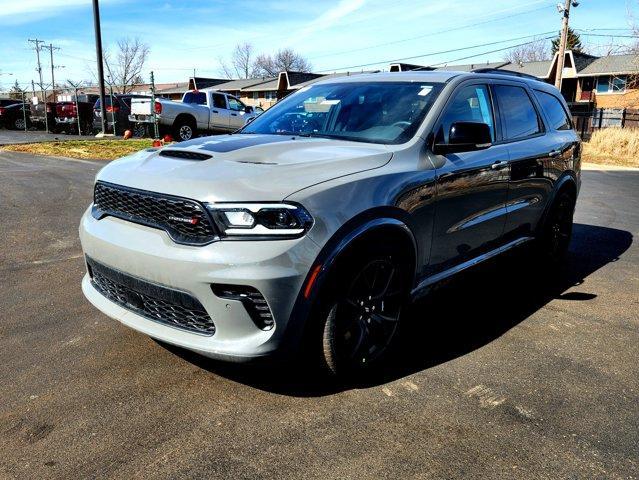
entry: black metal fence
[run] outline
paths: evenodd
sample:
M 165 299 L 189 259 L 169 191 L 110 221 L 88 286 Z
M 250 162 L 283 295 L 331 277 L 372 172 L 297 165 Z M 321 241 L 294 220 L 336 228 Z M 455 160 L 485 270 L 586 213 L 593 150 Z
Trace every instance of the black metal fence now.
M 639 128 L 639 109 L 615 109 L 595 108 L 578 105 L 571 105 L 571 112 L 575 129 L 580 135 L 583 140 L 588 140 L 591 136 L 593 131 L 604 128 Z

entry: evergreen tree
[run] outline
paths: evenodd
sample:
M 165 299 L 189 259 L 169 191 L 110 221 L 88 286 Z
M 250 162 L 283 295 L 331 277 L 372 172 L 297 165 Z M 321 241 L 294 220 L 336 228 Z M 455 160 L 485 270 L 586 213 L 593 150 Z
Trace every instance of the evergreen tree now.
M 583 46 L 580 39 L 579 34 L 577 33 L 569 27 L 568 28 L 566 46 L 566 50 L 571 50 L 574 52 L 583 53 Z M 561 31 L 558 36 L 550 42 L 552 43 L 551 53 L 554 55 L 559 49 L 560 42 L 561 38 Z

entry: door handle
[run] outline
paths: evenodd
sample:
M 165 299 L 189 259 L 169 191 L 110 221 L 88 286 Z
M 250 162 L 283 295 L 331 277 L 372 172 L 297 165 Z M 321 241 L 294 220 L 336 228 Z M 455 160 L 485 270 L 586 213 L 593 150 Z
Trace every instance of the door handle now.
M 212 113 L 219 113 L 219 111 L 217 110 L 212 110 Z
M 491 165 L 491 169 L 496 170 L 506 167 L 508 164 L 508 162 L 506 161 L 498 160 L 500 161 L 496 161 Z
M 548 156 L 552 158 L 560 156 L 562 153 L 562 151 L 560 150 L 554 150 L 550 152 L 549 151 Z
M 232 113 L 231 116 L 237 116 L 237 114 L 236 113 Z

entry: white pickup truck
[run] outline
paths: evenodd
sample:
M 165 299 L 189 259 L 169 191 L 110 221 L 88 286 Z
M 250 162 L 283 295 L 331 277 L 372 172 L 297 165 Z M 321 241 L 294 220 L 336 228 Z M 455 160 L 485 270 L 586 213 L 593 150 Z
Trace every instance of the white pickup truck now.
M 131 104 L 131 112 L 128 119 L 134 123 L 153 124 L 153 108 L 156 115 L 159 128 L 162 133 L 170 132 L 177 141 L 185 141 L 194 138 L 198 131 L 215 132 L 232 132 L 237 130 L 259 114 L 253 107 L 247 106 L 234 96 L 222 92 L 211 90 L 191 90 L 184 94 L 181 102 L 157 98 L 153 106 L 150 98 L 133 98 Z

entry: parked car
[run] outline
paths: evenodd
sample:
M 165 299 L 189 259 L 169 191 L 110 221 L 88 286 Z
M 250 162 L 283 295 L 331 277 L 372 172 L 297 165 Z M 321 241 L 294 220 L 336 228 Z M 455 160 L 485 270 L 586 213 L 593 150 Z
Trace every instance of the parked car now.
M 507 251 L 529 244 L 548 268 L 559 264 L 568 248 L 580 182 L 581 145 L 560 92 L 547 83 L 504 72 L 439 72 L 383 73 L 336 78 L 318 82 L 283 99 L 236 134 L 208 137 L 158 149 L 147 149 L 104 167 L 97 175 L 93 203 L 81 219 L 80 236 L 88 272 L 81 283 L 85 295 L 98 309 L 128 326 L 157 339 L 219 359 L 241 361 L 300 352 L 312 353 L 332 374 L 353 374 L 380 364 L 390 350 L 402 320 L 403 303 L 427 294 L 432 285 Z
M 19 104 L 17 103 L 22 103 L 21 100 L 9 99 L 0 99 L 0 107 L 6 107 L 12 105 Z
M 115 135 L 121 135 L 127 130 L 132 130 L 134 136 L 139 137 L 144 137 L 147 133 L 146 124 L 142 123 L 134 123 L 129 120 L 129 116 L 131 113 L 131 102 L 133 98 L 146 99 L 150 101 L 150 97 L 144 95 L 130 94 L 114 94 L 112 100 L 110 95 L 105 96 L 105 102 L 107 130 L 113 133 L 113 125 L 114 119 L 116 128 Z M 101 112 L 100 99 L 98 98 L 93 108 L 93 124 L 94 130 L 101 130 L 102 126 L 101 119 Z
M 208 132 L 232 132 L 240 128 L 257 115 L 252 107 L 244 105 L 240 100 L 230 94 L 214 91 L 201 91 L 193 90 L 185 93 L 181 102 L 157 98 L 153 106 L 150 99 L 133 99 L 131 105 L 131 114 L 129 118 L 131 122 L 152 125 L 154 120 L 153 115 L 154 109 L 161 133 L 171 133 L 176 140 L 181 141 L 189 140 L 195 137 L 199 131 Z
M 30 110 L 29 113 L 29 117 L 31 124 L 35 125 L 43 129 L 48 126 L 48 131 L 52 133 L 57 133 L 55 118 L 56 110 L 56 102 L 46 102 L 46 104 L 38 101 L 33 100 L 29 105 Z
M 25 111 L 26 113 L 26 128 L 30 128 L 31 124 L 29 120 L 29 111 L 28 106 L 19 103 L 4 107 L 0 106 L 0 126 L 10 129 L 23 130 L 25 129 Z
M 77 102 L 73 99 L 69 101 L 60 101 L 55 104 L 55 123 L 57 131 L 64 131 L 68 133 L 78 133 L 78 127 L 81 134 L 89 134 L 93 132 L 93 108 L 98 96 L 94 95 L 83 94 L 78 96 Z

